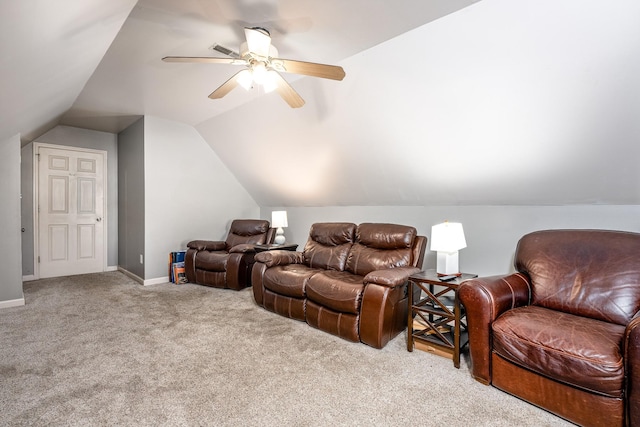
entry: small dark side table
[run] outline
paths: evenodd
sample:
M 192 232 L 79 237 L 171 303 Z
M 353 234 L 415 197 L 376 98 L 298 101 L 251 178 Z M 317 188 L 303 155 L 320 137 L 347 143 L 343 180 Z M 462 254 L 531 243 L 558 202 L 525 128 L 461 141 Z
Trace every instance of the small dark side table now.
M 468 337 L 465 311 L 458 298 L 458 287 L 463 282 L 478 276 L 474 274 L 463 274 L 452 281 L 441 281 L 435 269 L 431 269 L 409 276 L 407 349 L 410 353 L 415 347 L 421 350 L 452 358 L 455 367 L 460 368 L 460 351 L 468 342 Z M 414 285 L 421 289 L 421 296 L 418 301 L 413 301 Z

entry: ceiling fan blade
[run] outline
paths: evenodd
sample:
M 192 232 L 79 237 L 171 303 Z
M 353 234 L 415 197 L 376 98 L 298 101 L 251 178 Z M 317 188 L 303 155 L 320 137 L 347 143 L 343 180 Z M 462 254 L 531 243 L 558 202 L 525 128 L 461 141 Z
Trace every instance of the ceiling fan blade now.
M 168 56 L 161 59 L 166 62 L 200 63 L 208 63 L 231 64 L 240 64 L 244 65 L 247 63 L 243 60 L 240 60 L 232 58 L 205 57 L 184 57 L 172 56 Z
M 299 74 L 336 80 L 341 80 L 346 76 L 344 69 L 338 66 L 284 59 L 278 58 L 273 58 L 271 64 L 276 70 L 290 73 Z
M 268 31 L 262 28 L 258 27 L 251 28 L 245 28 L 245 35 L 247 42 L 247 46 L 249 51 L 259 56 L 265 57 L 265 58 L 269 56 L 270 49 L 271 43 L 271 38 Z
M 232 90 L 237 87 L 239 83 L 238 80 L 240 78 L 245 74 L 251 72 L 247 69 L 242 70 L 235 74 L 224 83 L 211 93 L 208 97 L 212 99 L 220 99 L 226 95 Z
M 305 102 L 302 98 L 284 78 L 277 72 L 273 72 L 273 77 L 276 84 L 276 90 L 281 97 L 288 103 L 290 107 L 294 108 L 298 108 L 303 106 Z

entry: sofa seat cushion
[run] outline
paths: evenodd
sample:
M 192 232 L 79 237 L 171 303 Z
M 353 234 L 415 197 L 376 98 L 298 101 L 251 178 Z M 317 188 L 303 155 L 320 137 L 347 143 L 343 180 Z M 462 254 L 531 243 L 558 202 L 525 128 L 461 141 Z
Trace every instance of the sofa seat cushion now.
M 320 305 L 331 309 L 337 312 L 358 314 L 359 312 L 364 290 L 363 277 L 358 275 L 346 272 L 327 270 L 318 273 L 311 277 L 307 285 L 306 294 L 308 299 Z
M 528 369 L 555 380 L 596 393 L 618 398 L 623 397 L 624 377 L 624 364 L 620 351 L 625 330 L 624 326 L 556 311 L 537 306 L 526 306 L 509 310 L 492 324 L 494 352 L 505 359 Z
M 195 256 L 195 265 L 196 269 L 200 269 L 209 271 L 220 272 L 225 272 L 227 269 L 227 263 L 230 255 L 226 252 L 212 251 L 198 251 Z
M 297 298 L 304 298 L 306 290 L 307 284 L 310 278 L 321 270 L 309 267 L 302 264 L 288 264 L 275 266 L 268 269 L 264 272 L 263 281 L 264 287 L 277 294 Z

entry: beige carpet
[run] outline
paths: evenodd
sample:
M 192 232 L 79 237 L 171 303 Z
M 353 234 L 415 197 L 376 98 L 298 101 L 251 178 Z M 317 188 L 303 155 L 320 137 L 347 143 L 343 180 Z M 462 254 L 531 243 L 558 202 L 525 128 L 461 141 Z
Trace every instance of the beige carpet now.
M 490 387 L 479 384 L 471 378 L 464 359 L 461 369 L 455 369 L 450 360 L 420 351 L 407 352 L 403 333 L 381 350 L 350 343 L 293 320 L 283 318 L 256 306 L 250 289 L 238 292 L 197 286 L 166 284 L 144 287 L 118 272 L 31 281 L 24 285 L 26 306 L 0 310 L 0 425 L 5 426 L 307 426 L 547 426 L 570 425 L 555 416 Z

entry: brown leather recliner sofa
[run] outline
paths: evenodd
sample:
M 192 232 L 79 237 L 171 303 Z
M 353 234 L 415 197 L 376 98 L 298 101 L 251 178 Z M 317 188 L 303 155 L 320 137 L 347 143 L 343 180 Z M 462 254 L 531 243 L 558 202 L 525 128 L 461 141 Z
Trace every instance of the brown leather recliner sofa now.
M 546 230 L 527 234 L 520 239 L 515 252 L 516 274 L 481 278 L 464 282 L 459 289 L 459 296 L 466 309 L 468 326 L 472 374 L 480 382 L 492 385 L 580 425 L 591 426 L 640 426 L 640 233 L 599 230 Z
M 272 244 L 275 236 L 275 230 L 271 228 L 268 220 L 238 219 L 232 221 L 226 241 L 193 240 L 187 244 L 188 249 L 185 255 L 185 271 L 188 282 L 214 287 L 240 290 L 250 286 L 251 271 L 254 261 L 255 251 L 254 246 L 258 244 Z
M 410 275 L 419 271 L 422 265 L 427 238 L 419 235 L 414 227 L 391 224 L 316 223 L 312 225 L 303 252 L 275 251 L 263 252 L 256 255 L 252 276 L 252 283 L 255 301 L 266 309 L 290 318 L 305 321 L 311 326 L 353 342 L 362 342 L 375 348 L 382 348 L 395 336 L 406 329 L 407 315 L 407 280 Z

